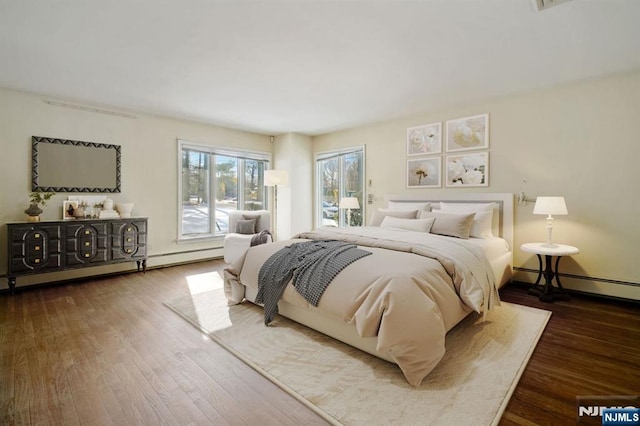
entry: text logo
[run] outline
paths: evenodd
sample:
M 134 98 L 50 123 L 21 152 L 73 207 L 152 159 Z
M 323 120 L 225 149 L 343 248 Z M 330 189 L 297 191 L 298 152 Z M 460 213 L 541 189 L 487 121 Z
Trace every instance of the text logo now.
M 621 409 L 611 408 L 603 410 L 602 419 L 602 426 L 625 426 L 627 425 L 636 426 L 640 425 L 640 409 L 636 408 L 625 408 Z
M 615 425 L 628 426 L 626 425 L 640 426 L 640 396 L 636 395 L 604 395 L 600 396 L 577 396 L 577 421 L 581 424 L 606 425 Z

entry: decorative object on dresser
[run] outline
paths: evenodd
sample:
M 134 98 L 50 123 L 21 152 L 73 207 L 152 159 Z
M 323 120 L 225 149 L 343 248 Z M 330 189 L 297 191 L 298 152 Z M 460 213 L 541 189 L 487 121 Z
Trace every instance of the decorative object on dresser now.
M 40 219 L 39 215 L 44 211 L 40 207 L 40 205 L 45 206 L 47 202 L 55 193 L 51 192 L 47 192 L 35 191 L 30 194 L 30 204 L 29 208 L 24 211 L 28 216 L 28 222 L 38 222 Z
M 134 203 L 115 203 L 115 208 L 120 217 L 125 218 L 131 217 L 131 213 L 133 209 L 134 205 Z
M 147 248 L 147 218 L 133 218 L 129 219 L 101 219 L 70 221 L 46 221 L 35 223 L 21 222 L 7 223 L 8 256 L 8 266 L 7 273 L 9 289 L 13 292 L 16 285 L 16 277 L 21 276 L 61 271 L 133 261 L 137 263 L 137 270 L 146 272 Z
M 102 205 L 102 208 L 99 213 L 99 219 L 108 219 L 119 218 L 120 214 L 114 208 L 114 204 L 113 200 L 109 199 L 105 199 Z

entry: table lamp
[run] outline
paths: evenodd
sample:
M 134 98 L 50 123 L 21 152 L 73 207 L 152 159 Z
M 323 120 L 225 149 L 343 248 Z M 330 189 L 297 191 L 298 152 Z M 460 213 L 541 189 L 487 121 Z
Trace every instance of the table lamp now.
M 567 215 L 568 213 L 564 197 L 560 196 L 541 196 L 536 198 L 533 214 L 547 215 L 547 242 L 542 246 L 552 248 L 558 246 L 552 242 L 552 229 L 553 219 L 552 215 Z
M 356 197 L 341 197 L 339 204 L 339 209 L 347 209 L 347 226 L 351 226 L 351 209 L 358 209 L 360 208 L 358 200 Z

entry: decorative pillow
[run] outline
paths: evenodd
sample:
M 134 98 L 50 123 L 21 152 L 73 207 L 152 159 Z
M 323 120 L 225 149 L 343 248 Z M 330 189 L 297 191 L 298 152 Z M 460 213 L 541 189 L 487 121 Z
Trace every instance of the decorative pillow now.
M 236 233 L 243 234 L 255 234 L 256 232 L 256 223 L 257 219 L 244 219 L 242 220 L 238 220 L 236 226 Z
M 441 210 L 445 212 L 464 212 L 468 213 L 472 212 L 476 213 L 470 234 L 471 237 L 482 238 L 486 238 L 493 237 L 493 214 L 495 206 L 495 203 L 440 203 Z
M 475 213 L 470 234 L 471 237 L 480 238 L 488 238 L 493 237 L 492 225 L 493 215 L 493 211 L 479 211 Z
M 474 213 L 475 214 L 470 232 L 470 237 L 486 239 L 494 236 L 492 228 L 493 212 L 491 211 L 479 211 Z M 464 212 L 444 211 L 439 209 L 435 209 L 431 212 L 439 212 L 443 214 L 459 214 Z
M 378 209 L 378 211 L 374 212 L 372 216 L 370 226 L 380 226 L 383 220 L 387 216 L 409 219 L 415 219 L 419 210 L 402 210 L 382 209 Z
M 422 210 L 431 211 L 431 202 L 408 202 L 392 201 L 388 201 L 388 208 L 394 210 Z
M 422 211 L 419 218 L 435 218 L 435 221 L 432 226 L 430 232 L 436 234 L 450 236 L 464 239 L 468 239 L 470 235 L 470 231 L 472 226 L 475 213 L 447 213 L 439 211 L 426 212 Z
M 265 229 L 270 229 L 269 218 L 269 214 L 259 213 L 254 214 L 242 214 L 242 218 L 246 220 L 250 220 L 255 219 L 256 221 L 255 230 L 255 234 Z
M 390 228 L 399 229 L 422 232 L 429 232 L 436 218 L 412 219 L 407 219 L 394 217 L 390 216 L 386 216 L 381 223 L 380 227 L 385 228 Z

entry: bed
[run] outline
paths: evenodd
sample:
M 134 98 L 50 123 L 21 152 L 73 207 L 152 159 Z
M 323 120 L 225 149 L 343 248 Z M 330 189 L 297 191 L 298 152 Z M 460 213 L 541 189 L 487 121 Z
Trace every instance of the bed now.
M 473 194 L 441 196 L 436 199 L 403 195 L 385 197 L 386 207 L 373 212 L 367 227 L 322 228 L 299 234 L 289 240 L 251 247 L 244 257 L 225 268 L 225 291 L 229 304 L 255 302 L 258 295 L 260 270 L 267 260 L 284 248 L 298 242 L 333 240 L 344 241 L 370 254 L 346 266 L 333 279 L 316 306 L 304 299 L 291 284 L 287 285 L 278 304 L 279 314 L 397 365 L 411 385 L 418 386 L 436 366 L 445 353 L 445 334 L 472 312 L 490 316 L 489 311 L 499 305 L 498 288 L 511 280 L 512 272 L 513 218 L 513 194 Z

